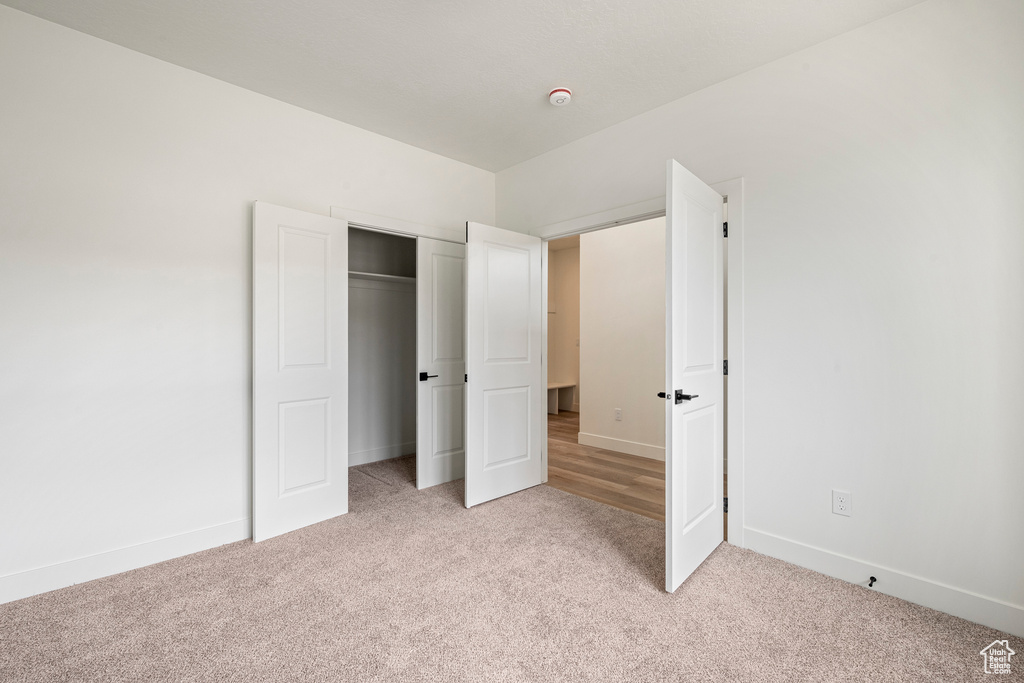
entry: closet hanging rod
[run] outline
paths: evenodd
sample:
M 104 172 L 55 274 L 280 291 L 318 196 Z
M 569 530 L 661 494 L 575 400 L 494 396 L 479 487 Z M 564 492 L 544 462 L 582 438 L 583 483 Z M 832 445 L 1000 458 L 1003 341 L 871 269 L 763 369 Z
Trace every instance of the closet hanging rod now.
M 350 278 L 390 282 L 401 282 L 416 283 L 416 277 L 392 275 L 377 273 L 353 271 L 348 272 Z

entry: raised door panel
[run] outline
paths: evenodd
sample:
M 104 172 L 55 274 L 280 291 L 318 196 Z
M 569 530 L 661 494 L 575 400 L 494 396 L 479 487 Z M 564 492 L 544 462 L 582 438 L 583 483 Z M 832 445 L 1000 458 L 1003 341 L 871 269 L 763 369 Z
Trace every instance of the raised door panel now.
M 464 456 L 464 384 L 454 384 L 447 386 L 431 387 L 432 408 L 435 418 L 433 422 L 433 438 L 428 456 L 433 460 L 455 457 L 461 462 Z M 465 469 L 460 466 L 456 470 L 461 472 Z
M 280 463 L 279 492 L 281 496 L 291 495 L 318 486 L 330 483 L 330 441 L 331 406 L 329 397 L 304 401 L 292 401 L 279 404 Z
M 531 458 L 530 445 L 530 386 L 485 390 L 483 394 L 483 426 L 484 430 L 483 445 L 483 458 L 485 471 L 520 463 Z
M 329 364 L 331 310 L 327 304 L 330 296 L 328 289 L 330 278 L 330 234 L 281 226 L 279 233 L 280 345 L 281 369 Z
M 483 361 L 488 364 L 530 363 L 530 310 L 531 298 L 530 285 L 531 271 L 530 254 L 527 249 L 514 248 L 499 244 L 485 243 L 483 247 L 485 262 L 484 280 L 485 294 L 483 338 L 484 342 Z
M 431 336 L 430 352 L 432 362 L 465 363 L 464 348 L 464 311 L 465 247 L 461 245 L 445 245 L 447 251 L 462 252 L 461 255 L 433 252 L 430 257 L 430 271 L 432 278 L 430 289 L 432 315 L 430 320 Z

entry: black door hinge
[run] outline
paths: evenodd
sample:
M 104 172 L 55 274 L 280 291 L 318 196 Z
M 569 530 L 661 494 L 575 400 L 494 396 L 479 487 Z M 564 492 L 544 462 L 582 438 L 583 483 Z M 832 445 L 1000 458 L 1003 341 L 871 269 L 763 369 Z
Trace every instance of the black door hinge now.
M 728 222 L 723 222 L 723 235 L 726 239 L 728 236 Z
M 729 373 L 729 368 L 728 361 L 727 359 L 723 361 L 723 372 L 726 377 Z
M 728 512 L 728 497 L 724 497 L 723 500 L 723 511 L 726 515 Z
M 468 383 L 468 374 L 465 374 L 464 381 L 464 382 Z

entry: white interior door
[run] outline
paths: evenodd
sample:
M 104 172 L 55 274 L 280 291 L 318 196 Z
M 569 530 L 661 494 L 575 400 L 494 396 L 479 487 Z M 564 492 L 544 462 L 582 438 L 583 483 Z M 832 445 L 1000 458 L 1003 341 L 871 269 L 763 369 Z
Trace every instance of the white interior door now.
M 468 507 L 542 483 L 545 474 L 544 445 L 546 434 L 546 385 L 542 366 L 543 338 L 543 307 L 542 244 L 539 238 L 470 222 L 467 227 L 467 372 L 466 503 Z
M 465 468 L 464 425 L 466 374 L 464 313 L 465 307 L 465 245 L 420 237 L 417 241 L 417 361 L 419 376 L 417 395 L 417 488 L 422 489 L 464 477 Z
M 666 407 L 666 589 L 672 593 L 723 540 L 723 246 L 722 215 L 723 197 L 673 160 L 668 165 L 666 240 L 667 319 L 666 372 L 669 395 Z
M 348 265 L 347 222 L 258 202 L 254 207 L 253 262 L 253 412 L 254 428 L 253 461 L 253 537 L 255 542 L 348 512 L 348 486 Z

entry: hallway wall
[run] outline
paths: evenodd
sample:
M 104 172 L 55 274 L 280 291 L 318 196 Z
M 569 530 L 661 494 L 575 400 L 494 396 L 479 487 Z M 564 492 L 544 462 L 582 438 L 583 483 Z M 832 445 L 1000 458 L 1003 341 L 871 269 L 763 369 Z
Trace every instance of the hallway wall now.
M 579 443 L 664 461 L 665 431 L 665 402 L 655 396 L 665 383 L 665 218 L 656 219 L 586 233 L 580 236 L 580 289 L 581 379 L 584 389 L 581 406 Z M 621 419 L 616 419 L 616 409 L 621 410 Z

